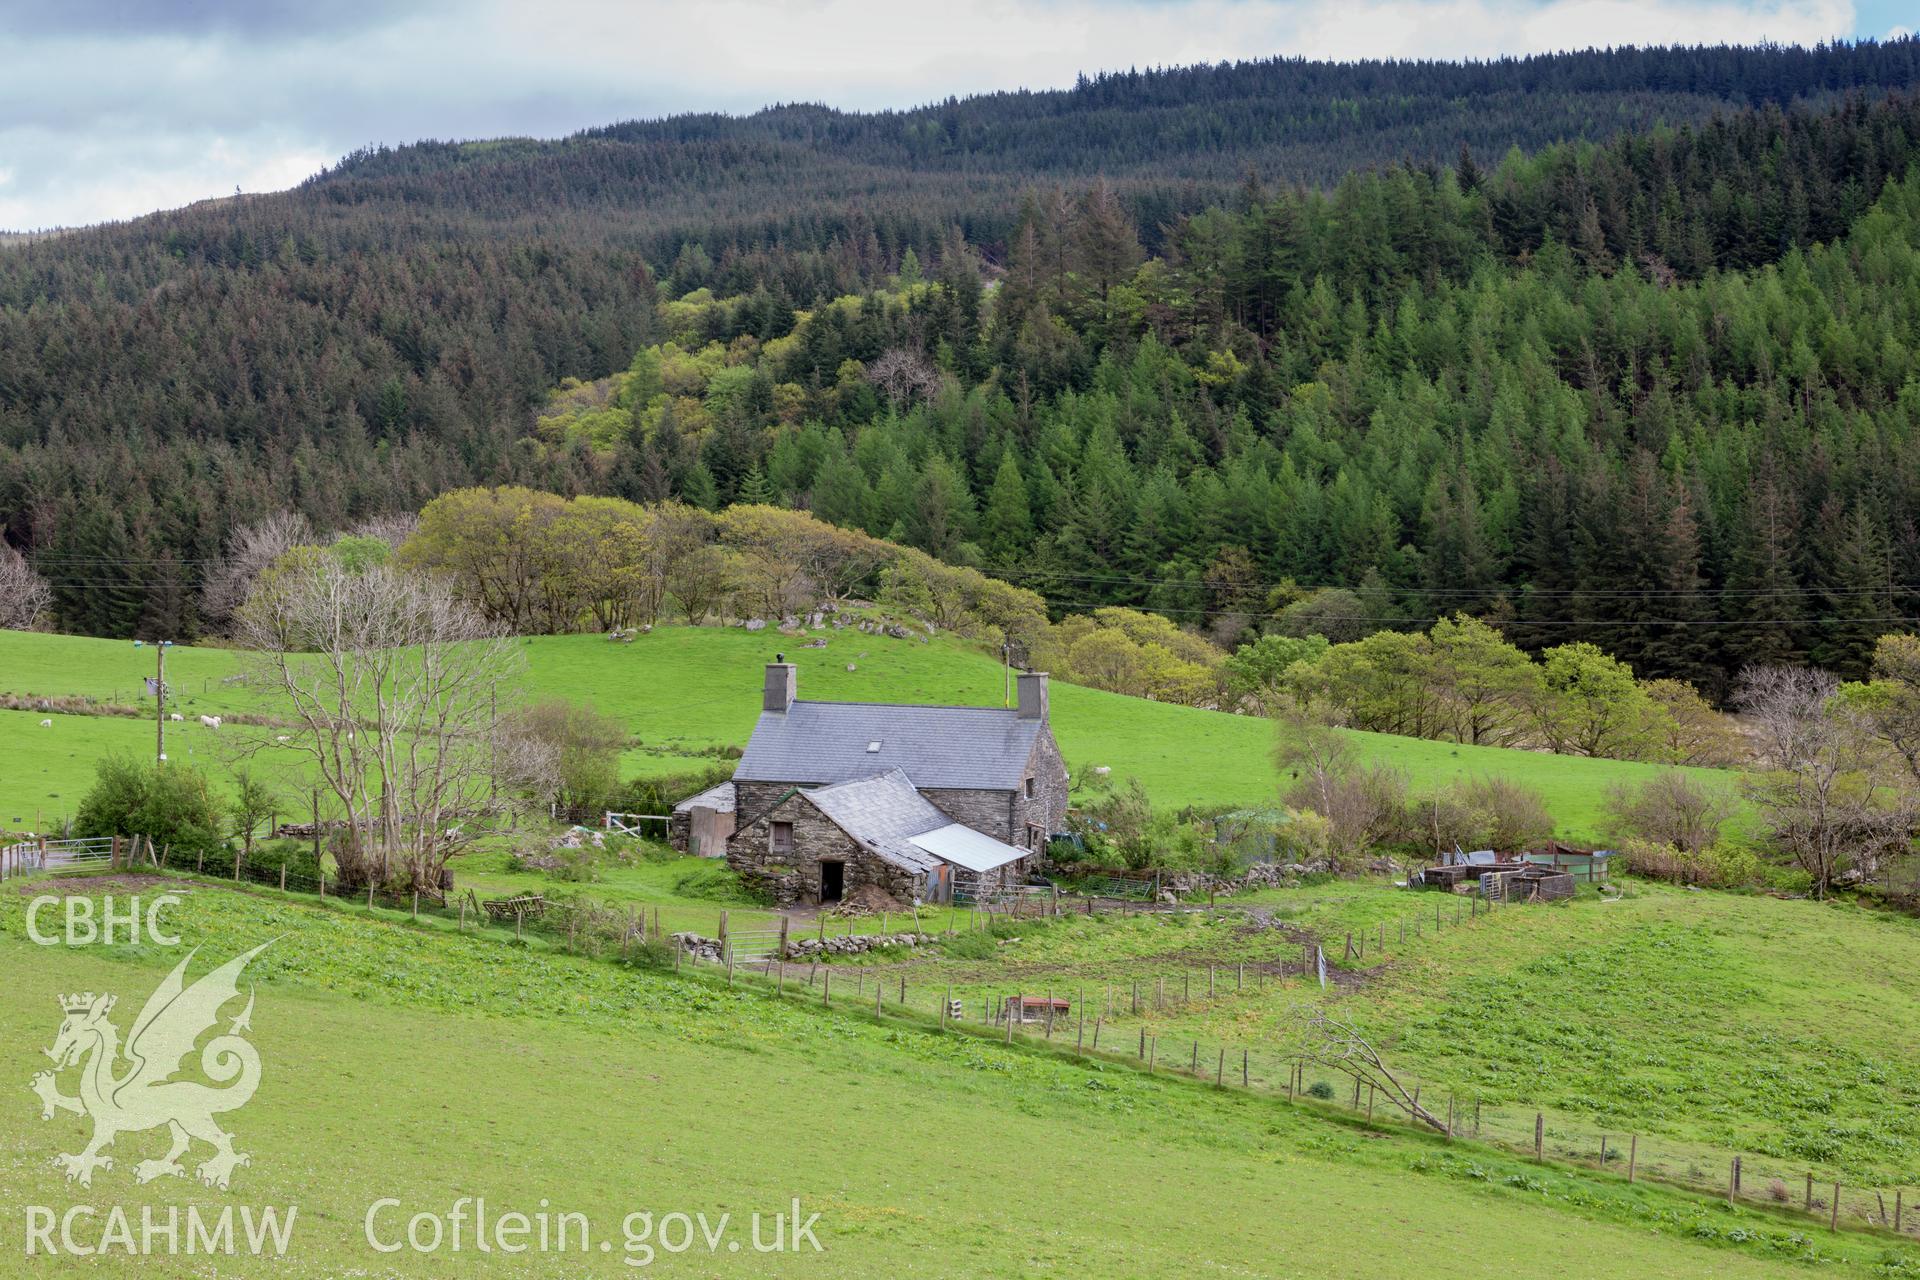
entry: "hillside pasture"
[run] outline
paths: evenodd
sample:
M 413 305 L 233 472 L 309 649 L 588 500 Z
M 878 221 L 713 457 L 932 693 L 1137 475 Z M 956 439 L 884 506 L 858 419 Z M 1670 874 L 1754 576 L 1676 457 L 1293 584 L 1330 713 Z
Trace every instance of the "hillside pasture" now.
M 638 743 L 622 760 L 627 777 L 687 773 L 723 762 L 728 749 L 744 746 L 758 713 L 763 666 L 781 652 L 798 665 L 801 697 L 832 701 L 896 701 L 988 706 L 1004 701 L 1007 672 L 994 658 L 951 636 L 904 640 L 828 627 L 803 637 L 720 627 L 661 627 L 626 644 L 586 635 L 526 638 L 525 694 L 588 703 L 627 722 Z M 1272 759 L 1273 728 L 1265 719 L 1159 703 L 1056 682 L 1052 691 L 1052 719 L 1070 770 L 1106 766 L 1114 783 L 1137 777 L 1157 807 L 1274 805 L 1282 782 Z M 1349 732 L 1357 757 L 1403 770 L 1415 793 L 1440 790 L 1480 775 L 1508 777 L 1540 791 L 1564 838 L 1589 841 L 1605 837 L 1603 805 L 1610 786 L 1644 780 L 1660 766 Z M 0 631 L 0 693 L 134 700 L 153 669 L 153 649 L 123 642 Z M 263 710 L 262 694 L 234 681 L 244 657 L 230 650 L 179 647 L 169 650 L 169 679 L 189 731 L 181 741 L 194 753 L 198 714 Z M 0 775 L 0 809 L 61 811 L 59 802 L 77 794 L 71 778 L 52 772 L 43 786 L 36 769 Z M 138 742 L 137 721 L 96 720 L 95 727 L 66 733 L 102 752 Z M 0 712 L 0 752 L 31 754 L 38 746 L 29 733 L 39 717 Z M 1692 771 L 1716 786 L 1731 787 L 1733 775 L 1714 769 Z
M 1805 1262 L 1910 1262 L 1891 1242 L 1851 1235 L 1814 1239 L 1766 1213 L 1607 1178 L 1535 1168 L 1484 1150 L 1458 1156 L 1415 1136 L 1368 1137 L 1315 1111 L 1135 1070 L 930 1030 L 694 977 L 640 971 L 258 894 L 192 887 L 171 919 L 209 963 L 273 939 L 247 976 L 257 986 L 252 1035 L 267 1066 L 258 1096 L 227 1121 L 253 1162 L 236 1174 L 235 1195 L 249 1204 L 298 1205 L 299 1229 L 275 1276 L 627 1275 L 620 1225 L 630 1212 L 773 1213 L 797 1197 L 818 1222 L 824 1253 L 762 1258 L 745 1249 L 658 1259 L 670 1273 L 884 1275 L 1184 1274 L 1198 1260 L 1246 1276 L 1779 1276 L 1804 1273 Z M 0 1077 L 26 1081 L 59 1023 L 58 992 L 119 992 L 126 1019 L 184 949 L 38 948 L 24 941 L 21 894 L 0 897 L 0 959 L 31 977 L 0 989 L 0 1017 L 23 1032 L 0 1045 Z M 12 1204 L 198 1205 L 216 1212 L 227 1199 L 182 1179 L 135 1184 L 130 1169 L 153 1135 L 124 1135 L 90 1193 L 65 1185 L 47 1157 L 78 1146 L 84 1125 L 68 1115 L 47 1123 L 26 1095 L 0 1112 L 0 1193 Z M 516 1255 L 372 1253 L 363 1226 L 376 1199 L 443 1214 L 459 1196 L 484 1196 L 495 1213 L 550 1207 L 584 1214 L 609 1252 Z M 203 1275 L 204 1260 L 153 1258 L 140 1264 L 146 1276 Z M 1398 1245 L 1380 1240 L 1381 1206 L 1390 1206 Z

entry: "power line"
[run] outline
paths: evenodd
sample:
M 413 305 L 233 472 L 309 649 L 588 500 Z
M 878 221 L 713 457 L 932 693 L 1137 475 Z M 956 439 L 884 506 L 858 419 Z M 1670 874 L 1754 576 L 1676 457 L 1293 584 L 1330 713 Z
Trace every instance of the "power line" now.
M 1304 591 L 1343 590 L 1359 595 L 1394 595 L 1484 598 L 1513 594 L 1541 597 L 1619 598 L 1699 598 L 1799 596 L 1837 597 L 1841 596 L 1920 595 L 1920 586 L 1895 586 L 1868 588 L 1793 587 L 1742 589 L 1710 587 L 1661 589 L 1647 588 L 1543 588 L 1505 584 L 1484 588 L 1437 588 L 1302 582 L 1282 579 L 1256 581 L 1247 585 L 1252 589 L 1289 587 Z M 1194 579 L 1102 574 L 1072 574 L 1061 571 L 1007 567 L 999 571 L 1011 578 L 1045 578 L 1096 584 L 1193 587 L 1201 584 Z

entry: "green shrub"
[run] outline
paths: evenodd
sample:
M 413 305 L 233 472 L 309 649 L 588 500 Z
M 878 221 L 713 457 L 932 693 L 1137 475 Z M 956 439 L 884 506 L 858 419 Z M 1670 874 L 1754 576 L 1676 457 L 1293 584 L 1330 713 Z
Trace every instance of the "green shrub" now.
M 1306 1093 L 1312 1097 L 1324 1100 L 1330 1100 L 1335 1096 L 1332 1086 L 1324 1081 L 1317 1081 L 1307 1088 Z
M 222 855 L 226 845 L 223 837 L 224 809 L 202 773 L 180 764 L 155 765 L 116 755 L 98 761 L 95 782 L 80 804 L 73 823 L 74 836 L 83 837 L 146 835 L 179 866 L 180 859 Z
M 1621 843 L 1618 851 L 1628 871 L 1636 875 L 1680 885 L 1715 888 L 1742 888 L 1761 883 L 1767 870 L 1752 849 L 1725 840 L 1698 851 L 1689 851 L 1675 846 L 1641 838 L 1633 838 Z
M 696 772 L 630 780 L 611 794 L 608 807 L 618 812 L 662 815 L 670 813 L 674 805 L 685 799 L 731 778 L 733 771 L 731 765 L 718 764 Z

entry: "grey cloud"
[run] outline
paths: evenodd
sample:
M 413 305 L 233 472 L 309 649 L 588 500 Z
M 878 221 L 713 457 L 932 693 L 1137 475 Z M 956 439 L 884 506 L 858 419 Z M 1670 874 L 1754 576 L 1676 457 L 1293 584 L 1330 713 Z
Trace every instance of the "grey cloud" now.
M 439 0 L 8 0 L 0 5 L 0 30 L 24 36 L 142 37 L 147 36 L 200 37 L 222 35 L 261 40 L 359 30 L 441 7 Z

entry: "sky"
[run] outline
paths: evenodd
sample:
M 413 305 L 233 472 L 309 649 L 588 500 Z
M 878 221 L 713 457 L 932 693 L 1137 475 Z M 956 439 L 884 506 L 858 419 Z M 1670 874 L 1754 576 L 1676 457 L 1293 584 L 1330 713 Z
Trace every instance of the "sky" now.
M 809 101 L 856 109 L 913 106 L 955 94 L 1069 86 L 1079 72 L 1274 56 L 1470 58 L 1615 44 L 1815 42 L 1836 37 L 1884 37 L 1917 25 L 1913 0 L 1021 0 L 447 0 L 0 0 L 0 228 L 24 230 L 125 218 L 214 196 L 287 188 L 363 144 L 515 135 L 558 137 L 588 126 L 688 111 L 748 112 L 778 101 Z

